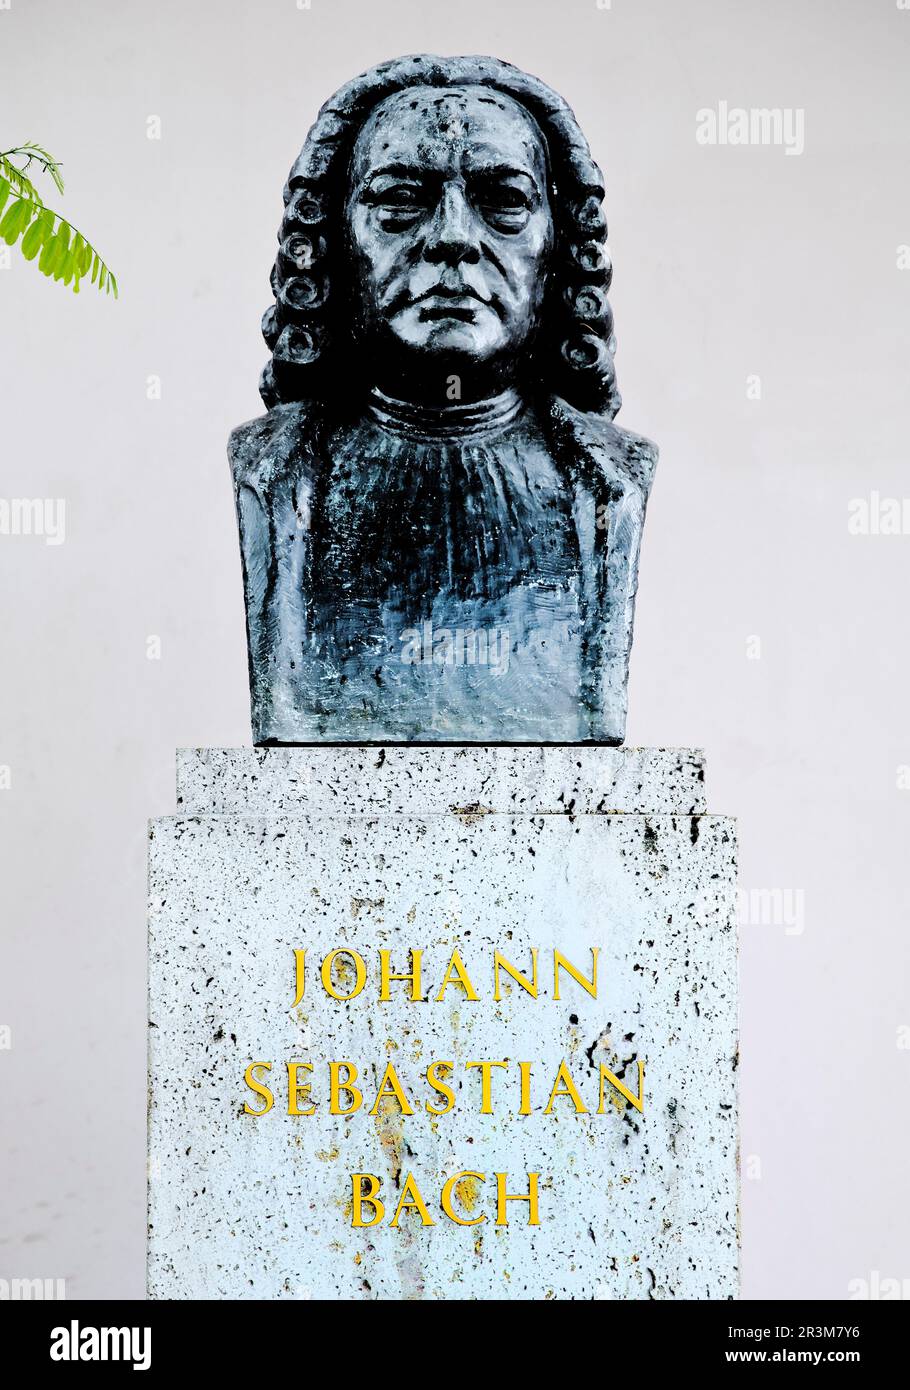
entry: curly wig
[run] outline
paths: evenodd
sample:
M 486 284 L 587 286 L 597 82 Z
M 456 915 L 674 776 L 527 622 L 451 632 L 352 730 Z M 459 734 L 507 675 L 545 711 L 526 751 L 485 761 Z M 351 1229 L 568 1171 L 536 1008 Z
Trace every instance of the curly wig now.
M 263 315 L 263 336 L 273 356 L 261 375 L 260 392 L 267 407 L 335 394 L 340 380 L 350 381 L 355 362 L 342 222 L 350 161 L 356 139 L 372 109 L 391 95 L 410 87 L 488 86 L 512 98 L 530 114 L 541 132 L 547 152 L 555 236 L 553 256 L 543 303 L 541 326 L 528 368 L 532 387 L 561 397 L 574 407 L 614 417 L 621 403 L 615 379 L 613 319 L 607 296 L 611 275 L 603 207 L 604 181 L 569 105 L 546 85 L 510 64 L 490 57 L 442 57 L 422 55 L 399 58 L 376 66 L 346 84 L 324 104 L 289 175 L 284 191 L 285 210 L 278 235 L 280 246 L 270 279 L 275 300 Z

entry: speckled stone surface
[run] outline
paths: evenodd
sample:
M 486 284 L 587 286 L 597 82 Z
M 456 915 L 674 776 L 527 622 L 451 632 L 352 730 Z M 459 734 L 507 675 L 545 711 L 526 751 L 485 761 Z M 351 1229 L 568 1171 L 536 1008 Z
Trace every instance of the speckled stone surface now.
M 355 812 L 435 814 L 469 806 L 505 813 L 543 814 L 625 812 L 691 814 L 704 812 L 704 756 L 700 750 L 567 746 L 531 747 L 510 746 L 365 746 L 340 749 L 332 746 L 179 750 L 177 757 L 178 808 L 181 812 L 253 814 L 280 812 L 335 813 L 343 806 Z
M 150 829 L 150 1296 L 160 1298 L 371 1299 L 728 1298 L 737 1296 L 737 1214 L 735 832 L 732 820 L 716 816 L 451 811 L 445 790 L 436 815 L 419 810 L 366 814 L 339 796 L 330 811 L 320 781 L 316 814 L 263 813 L 259 791 L 249 788 L 254 814 L 199 814 L 157 820 Z M 367 970 L 363 991 L 347 1003 L 330 998 L 319 981 L 322 958 L 339 947 L 360 952 Z M 378 1176 L 386 1218 L 372 1228 L 352 1228 L 352 1173 Z M 329 1114 L 329 1061 L 353 1062 L 364 1104 L 350 1116 Z M 392 972 L 407 972 L 409 948 L 422 948 L 422 999 L 412 1000 L 407 983 L 390 984 L 391 1000 L 379 1002 L 379 950 L 390 949 Z M 508 1225 L 498 1225 L 496 1173 L 507 1173 L 509 1193 L 525 1193 L 538 1172 L 540 1225 L 529 1226 L 527 1202 L 507 1204 Z M 532 947 L 538 948 L 539 998 L 506 977 L 495 1001 L 493 951 L 530 976 Z M 553 998 L 554 949 L 590 977 L 594 946 L 600 948 L 596 999 L 563 971 L 560 1000 Z M 243 1081 L 253 1061 L 270 1061 L 274 1108 L 257 1119 L 243 1110 L 263 1103 Z M 311 1084 L 312 1115 L 289 1116 L 287 1066 L 292 1061 L 313 1066 L 297 1078 Z M 609 1085 L 604 1113 L 597 1114 L 601 1063 L 638 1095 L 638 1061 L 645 1063 L 641 1112 Z M 426 1070 L 436 1060 L 450 1061 L 454 1109 L 436 1117 L 425 1108 L 446 1103 L 427 1083 Z M 390 1225 L 408 1175 L 412 1173 L 434 1225 L 412 1210 Z M 454 983 L 437 999 L 453 949 L 458 948 L 479 1000 Z M 414 1114 L 375 1098 L 391 1061 Z M 471 1226 L 454 1224 L 441 1209 L 442 1184 L 461 1171 L 485 1175 L 460 1181 L 454 1208 Z M 563 1060 L 587 1113 L 562 1094 L 544 1114 Z M 490 1070 L 492 1114 L 482 1114 L 481 1074 L 471 1060 L 507 1062 Z M 295 1009 L 295 951 L 307 949 L 306 993 Z M 334 757 L 350 760 L 347 786 L 360 784 L 354 762 L 375 749 L 335 749 Z M 283 751 L 267 774 L 273 795 L 289 765 Z M 530 1062 L 527 1114 L 522 1114 L 521 1061 Z M 300 784 L 284 791 L 300 807 Z M 672 793 L 652 785 L 655 802 Z

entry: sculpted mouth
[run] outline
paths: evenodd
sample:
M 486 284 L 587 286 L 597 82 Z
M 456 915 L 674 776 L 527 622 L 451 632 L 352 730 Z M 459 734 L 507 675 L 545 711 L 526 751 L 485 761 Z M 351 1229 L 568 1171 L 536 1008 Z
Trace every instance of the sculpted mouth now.
M 419 315 L 421 322 L 450 319 L 472 324 L 476 318 L 476 312 L 479 305 L 487 306 L 487 301 L 476 291 L 469 286 L 449 287 L 440 284 L 431 288 L 415 298 L 413 304 L 421 306 Z
M 451 302 L 437 305 L 424 305 L 420 310 L 419 317 L 422 322 L 437 320 L 452 319 L 467 323 L 474 323 L 476 316 L 475 307 L 465 301 L 460 301 L 456 303 Z
M 456 303 L 473 300 L 482 303 L 488 302 L 478 291 L 466 284 L 451 286 L 439 283 L 413 298 L 411 302 L 415 304 L 430 300 L 437 300 Z

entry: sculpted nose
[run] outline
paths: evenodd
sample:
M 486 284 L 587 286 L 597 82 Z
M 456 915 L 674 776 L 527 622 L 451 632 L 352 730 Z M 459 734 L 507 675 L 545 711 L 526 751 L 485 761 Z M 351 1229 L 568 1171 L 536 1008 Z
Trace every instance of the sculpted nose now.
M 465 261 L 478 261 L 479 255 L 477 220 L 462 191 L 457 185 L 447 185 L 444 190 L 426 239 L 425 255 L 428 260 L 444 264 L 455 265 Z

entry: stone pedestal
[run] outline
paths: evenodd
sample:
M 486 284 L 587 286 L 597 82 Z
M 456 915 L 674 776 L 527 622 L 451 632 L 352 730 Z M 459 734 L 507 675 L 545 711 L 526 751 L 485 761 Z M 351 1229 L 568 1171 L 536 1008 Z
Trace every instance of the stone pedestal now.
M 737 1296 L 737 1039 L 734 824 L 704 811 L 702 759 L 692 751 L 584 748 L 320 748 L 184 751 L 178 756 L 178 815 L 150 825 L 150 1100 L 149 1293 L 158 1298 L 728 1298 Z M 382 977 L 412 974 L 419 951 L 420 980 Z

